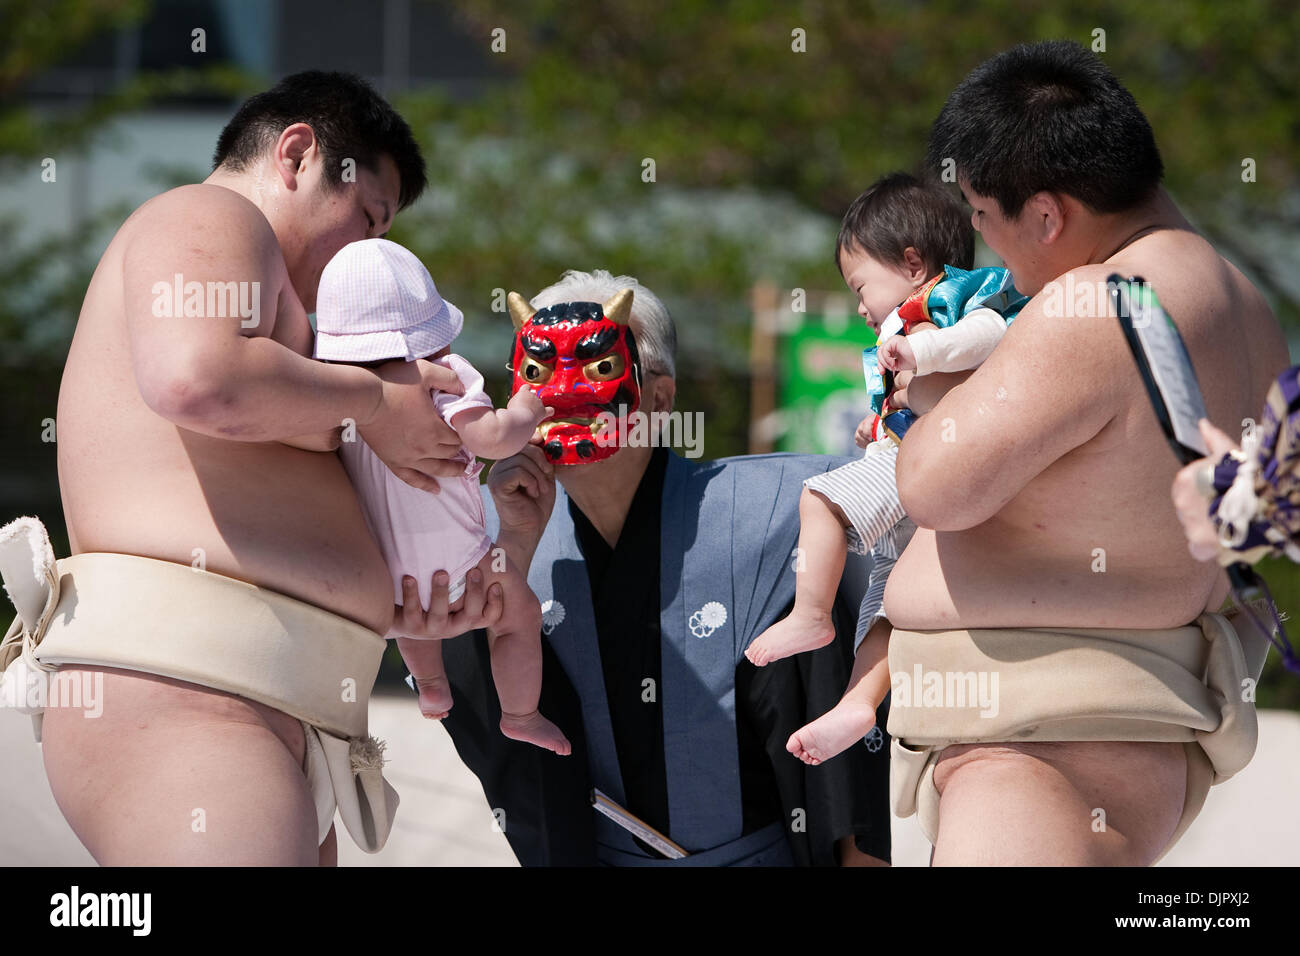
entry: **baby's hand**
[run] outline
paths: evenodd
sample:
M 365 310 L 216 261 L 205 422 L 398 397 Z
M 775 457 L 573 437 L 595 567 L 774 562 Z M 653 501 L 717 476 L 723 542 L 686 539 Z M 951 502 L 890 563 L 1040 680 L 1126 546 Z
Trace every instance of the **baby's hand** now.
M 507 408 L 516 413 L 522 413 L 530 419 L 534 427 L 554 414 L 554 409 L 549 406 L 545 406 L 532 389 L 522 386 L 510 399 L 507 404 Z
M 872 436 L 872 428 L 875 418 L 875 414 L 869 414 L 858 425 L 854 437 L 855 443 L 859 447 L 864 449 L 874 440 Z
M 894 335 L 881 345 L 878 351 L 879 364 L 884 368 L 891 371 L 898 371 L 915 370 L 916 366 L 915 357 L 912 347 L 905 335 Z

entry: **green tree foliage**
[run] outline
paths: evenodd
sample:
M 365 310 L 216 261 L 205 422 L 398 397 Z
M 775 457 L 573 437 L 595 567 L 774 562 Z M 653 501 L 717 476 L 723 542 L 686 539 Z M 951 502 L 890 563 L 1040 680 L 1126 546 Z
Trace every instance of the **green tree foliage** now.
M 0 176 L 29 178 L 34 188 L 41 188 L 41 162 L 47 157 L 60 161 L 78 155 L 110 132 L 112 120 L 164 99 L 197 92 L 233 94 L 251 89 L 249 78 L 225 66 L 133 73 L 115 88 L 97 90 L 83 102 L 42 108 L 23 96 L 24 86 L 34 77 L 90 43 L 113 44 L 112 31 L 141 21 L 150 5 L 142 0 L 0 0 Z M 20 219 L 12 215 L 0 218 L 0 366 L 31 362 L 62 362 L 82 300 L 105 236 L 118 226 L 131 210 L 117 203 L 94 211 L 70 232 L 27 242 Z
M 748 188 L 785 194 L 835 220 L 862 187 L 889 169 L 914 167 L 924 150 L 928 127 L 950 90 L 979 62 L 1017 42 L 1066 37 L 1096 48 L 1151 118 L 1165 159 L 1168 187 L 1185 211 L 1272 296 L 1285 320 L 1295 321 L 1300 292 L 1285 261 L 1265 238 L 1275 233 L 1294 244 L 1300 221 L 1297 193 L 1300 77 L 1293 58 L 1300 33 L 1300 7 L 1289 0 L 1133 4 L 1124 0 L 1058 6 L 1014 0 L 769 4 L 743 0 L 701 0 L 652 4 L 629 0 L 589 3 L 478 1 L 458 5 L 464 25 L 487 44 L 496 28 L 505 30 L 506 50 L 492 55 L 510 80 L 470 107 L 430 104 L 429 114 L 463 131 L 509 139 L 531 157 L 510 189 L 480 208 L 505 213 L 531 191 L 545 192 L 544 162 L 576 164 L 583 205 L 627 200 L 643 157 L 655 158 L 659 183 L 690 189 Z M 699 260 L 683 288 L 736 295 L 769 262 L 721 255 L 721 266 Z M 811 276 L 803 259 L 774 279 L 788 287 L 806 282 L 825 287 L 838 281 L 826 252 Z M 510 234 L 506 255 L 526 269 L 535 262 L 536 237 L 528 220 Z M 1256 182 L 1242 183 L 1242 161 L 1255 159 Z M 751 246 L 760 251 L 765 237 L 751 236 Z

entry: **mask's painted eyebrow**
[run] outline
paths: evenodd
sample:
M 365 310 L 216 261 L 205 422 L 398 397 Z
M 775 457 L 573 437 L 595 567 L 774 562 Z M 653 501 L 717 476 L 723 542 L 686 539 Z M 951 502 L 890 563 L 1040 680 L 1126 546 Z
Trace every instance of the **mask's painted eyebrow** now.
M 548 339 L 534 339 L 525 334 L 521 339 L 521 345 L 524 351 L 531 357 L 537 360 L 548 363 L 556 359 L 557 353 L 555 343 Z

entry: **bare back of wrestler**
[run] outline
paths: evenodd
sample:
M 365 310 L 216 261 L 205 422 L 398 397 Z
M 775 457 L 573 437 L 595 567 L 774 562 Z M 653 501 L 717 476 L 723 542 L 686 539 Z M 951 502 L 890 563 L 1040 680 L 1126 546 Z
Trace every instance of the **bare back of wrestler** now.
M 221 165 L 205 183 L 172 190 L 144 204 L 125 222 L 103 255 L 87 293 L 62 380 L 57 421 L 60 486 L 73 552 L 121 552 L 192 564 L 292 596 L 384 633 L 393 619 L 392 583 L 337 455 L 337 428 L 346 418 L 414 484 L 436 488 L 436 476 L 458 473 L 456 435 L 439 420 L 428 399 L 428 386 L 457 389 L 437 368 L 420 362 L 379 372 L 311 361 L 312 334 L 307 317 L 323 265 L 345 243 L 385 233 L 399 206 L 399 171 L 387 154 L 345 186 L 321 180 L 324 160 L 310 125 L 287 126 L 262 157 L 236 172 Z M 101 864 L 311 864 L 334 861 L 334 832 L 319 846 L 315 807 L 303 774 L 304 735 L 297 719 L 258 703 L 191 684 L 135 672 L 104 669 L 102 718 L 90 721 L 71 709 L 47 710 L 43 734 L 45 763 L 53 794 L 79 837 Z M 167 315 L 164 289 L 180 276 L 183 283 L 234 282 L 258 307 L 256 315 Z
M 1053 626 L 1161 628 L 1187 625 L 1205 610 L 1217 610 L 1228 590 L 1219 566 L 1193 560 L 1170 502 L 1170 486 L 1179 465 L 1160 430 L 1120 329 L 1102 294 L 1109 274 L 1145 276 L 1178 326 L 1200 378 L 1210 419 L 1231 430 L 1260 409 L 1265 391 L 1288 353 L 1282 331 L 1259 292 L 1193 230 L 1164 194 L 1128 215 L 1097 220 L 1093 262 L 1056 277 L 1035 273 L 1031 258 L 1013 263 L 1009 253 L 1026 245 L 994 202 L 963 187 L 988 245 L 1005 255 L 1023 292 L 1036 292 L 988 361 L 943 396 L 909 433 L 899 455 L 898 478 L 903 503 L 920 527 L 887 582 L 885 605 L 893 625 L 909 629 Z M 1181 814 L 1186 760 L 1181 744 L 1112 742 L 951 746 L 942 752 L 934 772 L 942 803 L 934 864 L 1147 864 L 1164 848 Z M 931 404 L 946 384 L 934 381 L 917 380 L 911 391 L 914 408 Z M 1078 823 L 1104 804 L 1108 831 L 1101 835 Z

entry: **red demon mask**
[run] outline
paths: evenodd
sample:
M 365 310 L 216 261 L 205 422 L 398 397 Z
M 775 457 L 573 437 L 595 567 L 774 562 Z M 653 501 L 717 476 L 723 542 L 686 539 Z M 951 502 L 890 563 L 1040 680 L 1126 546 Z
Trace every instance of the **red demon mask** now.
M 522 388 L 531 388 L 545 405 L 555 408 L 553 417 L 541 423 L 538 429 L 546 459 L 556 464 L 582 464 L 603 460 L 618 451 L 621 429 L 606 423 L 637 410 L 640 399 L 640 366 L 634 336 L 628 323 L 634 292 L 625 288 L 604 304 L 589 302 L 560 303 L 535 312 L 519 294 L 511 292 L 507 301 L 516 330 L 511 365 L 513 373 L 512 394 Z

